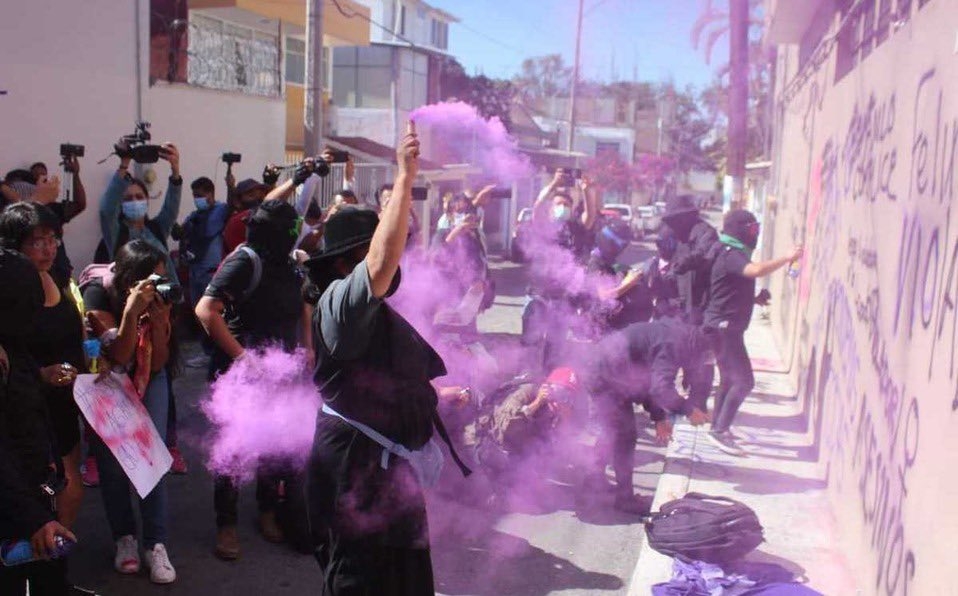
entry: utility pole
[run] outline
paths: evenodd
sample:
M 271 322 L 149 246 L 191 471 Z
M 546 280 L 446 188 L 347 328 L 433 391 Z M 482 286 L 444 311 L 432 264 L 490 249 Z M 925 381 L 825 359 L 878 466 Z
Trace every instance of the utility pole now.
M 584 0 L 579 0 L 574 61 L 570 92 L 570 109 L 568 139 L 567 147 L 569 152 L 574 151 L 574 145 L 576 122 L 576 98 L 580 67 L 580 57 L 582 30 L 584 4 Z
M 306 71 L 304 111 L 304 156 L 314 156 L 319 153 L 322 145 L 323 131 L 323 10 L 324 0 L 308 0 L 306 36 L 307 40 L 306 57 Z
M 744 203 L 744 184 L 747 141 L 748 91 L 748 74 L 749 67 L 748 48 L 749 0 L 730 0 L 730 74 L 728 152 L 727 156 L 728 172 L 732 179 L 732 196 L 731 207 L 735 209 L 742 208 Z

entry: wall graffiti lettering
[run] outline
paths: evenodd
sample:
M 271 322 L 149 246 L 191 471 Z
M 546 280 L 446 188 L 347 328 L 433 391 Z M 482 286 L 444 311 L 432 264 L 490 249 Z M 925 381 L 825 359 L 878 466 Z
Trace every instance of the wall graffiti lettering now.
M 949 119 L 943 114 L 944 104 L 944 90 L 941 85 L 937 85 L 937 71 L 933 68 L 924 72 L 920 79 L 915 93 L 914 118 L 915 126 L 911 151 L 911 185 L 912 199 L 937 199 L 939 204 L 950 202 L 955 196 L 955 169 L 958 164 L 958 116 Z
M 894 93 L 887 98 L 879 100 L 873 93 L 864 104 L 856 104 L 846 134 L 841 152 L 842 170 L 844 182 L 843 188 L 846 195 L 852 196 L 855 200 L 864 199 L 874 203 L 881 197 L 893 201 L 897 200 L 897 196 L 892 190 L 892 180 L 897 164 L 898 152 L 892 141 L 892 135 L 895 129 L 896 111 L 896 97 Z

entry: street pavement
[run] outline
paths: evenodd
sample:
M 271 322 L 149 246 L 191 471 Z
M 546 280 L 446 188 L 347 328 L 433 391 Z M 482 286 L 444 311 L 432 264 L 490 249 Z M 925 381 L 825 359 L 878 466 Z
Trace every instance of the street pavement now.
M 643 531 L 639 519 L 613 511 L 609 494 L 592 494 L 581 491 L 575 470 L 567 470 L 545 480 L 534 505 L 515 506 L 475 504 L 469 479 L 458 483 L 452 493 L 430 494 L 430 524 L 437 591 L 447 595 L 468 595 L 625 594 L 637 559 Z M 69 561 L 72 582 L 106 596 L 179 594 L 203 596 L 290 595 L 318 594 L 319 569 L 312 557 L 263 541 L 256 532 L 256 506 L 253 486 L 245 486 L 241 492 L 239 525 L 243 557 L 231 564 L 217 560 L 212 553 L 215 532 L 211 478 L 203 465 L 208 426 L 197 405 L 206 393 L 205 370 L 187 368 L 175 382 L 181 447 L 191 468 L 186 476 L 168 476 L 171 527 L 168 548 L 179 577 L 174 585 L 162 586 L 151 585 L 146 569 L 136 576 L 121 576 L 112 569 L 113 547 L 98 488 L 87 488 L 76 530 L 79 543 Z M 516 341 L 526 285 L 524 268 L 503 260 L 492 263 L 498 294 L 492 308 L 481 316 L 479 325 L 492 351 L 497 344 Z M 650 495 L 663 467 L 664 450 L 653 445 L 651 434 L 643 430 L 637 449 L 636 489 Z M 622 261 L 632 263 L 651 254 L 647 244 L 634 243 L 623 256 Z M 197 354 L 197 344 L 188 344 L 186 357 Z

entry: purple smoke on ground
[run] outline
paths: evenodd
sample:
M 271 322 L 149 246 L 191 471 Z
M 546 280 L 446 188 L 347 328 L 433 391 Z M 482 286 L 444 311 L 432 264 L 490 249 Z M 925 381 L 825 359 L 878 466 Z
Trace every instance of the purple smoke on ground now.
M 309 376 L 307 356 L 303 350 L 288 353 L 274 346 L 250 353 L 246 357 L 236 362 L 212 384 L 210 397 L 200 405 L 213 426 L 208 466 L 213 472 L 238 477 L 242 482 L 252 479 L 258 463 L 265 460 L 282 460 L 296 466 L 303 466 L 312 446 L 316 417 L 320 403 L 318 391 Z
M 483 173 L 503 184 L 509 184 L 530 174 L 532 170 L 529 161 L 518 149 L 518 144 L 498 118 L 485 119 L 477 112 L 476 108 L 463 102 L 447 102 L 421 107 L 410 114 L 410 118 L 420 125 L 428 141 L 426 148 L 426 157 L 445 163 L 469 163 L 482 169 Z

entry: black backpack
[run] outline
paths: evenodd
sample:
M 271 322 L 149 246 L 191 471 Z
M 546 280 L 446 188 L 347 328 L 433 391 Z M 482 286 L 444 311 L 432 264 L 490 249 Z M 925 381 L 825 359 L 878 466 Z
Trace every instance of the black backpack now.
M 696 560 L 718 565 L 734 562 L 753 550 L 764 541 L 762 527 L 754 511 L 744 504 L 728 498 L 711 496 L 698 493 L 689 493 L 683 497 L 664 504 L 645 526 L 650 546 L 658 552 L 688 562 Z

